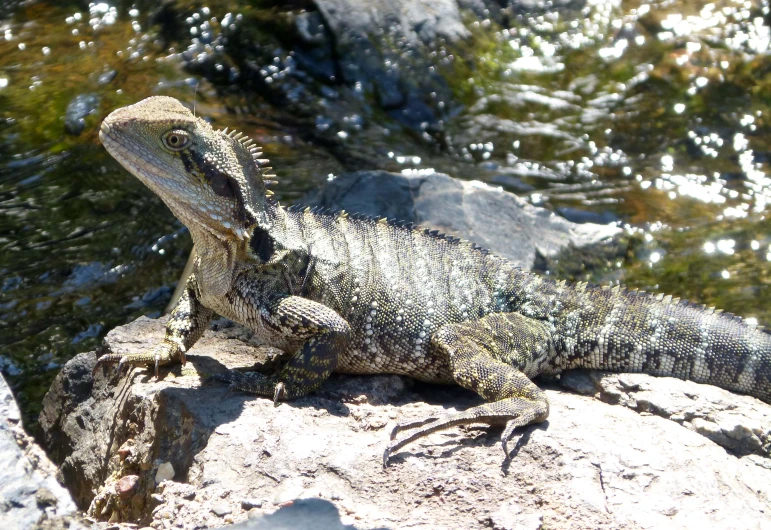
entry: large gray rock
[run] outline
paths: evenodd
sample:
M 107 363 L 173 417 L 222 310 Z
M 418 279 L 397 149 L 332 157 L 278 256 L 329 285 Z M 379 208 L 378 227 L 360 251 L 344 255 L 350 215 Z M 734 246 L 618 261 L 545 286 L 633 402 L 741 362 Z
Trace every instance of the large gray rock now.
M 76 507 L 69 493 L 55 480 L 56 469 L 40 447 L 35 444 L 22 428 L 20 412 L 9 387 L 0 374 L 0 464 L 0 520 L 5 528 L 16 529 L 41 528 L 56 529 L 69 527 L 75 529 L 83 527 L 74 517 Z
M 569 245 L 580 247 L 608 240 L 622 231 L 614 225 L 582 224 L 572 223 L 548 210 L 534 206 L 515 195 L 477 181 L 471 182 L 460 181 L 439 173 L 412 175 L 399 174 L 382 171 L 362 171 L 342 175 L 302 200 L 305 204 L 337 209 L 421 224 L 472 241 L 481 246 L 492 250 L 523 268 L 531 270 L 537 252 L 550 258 Z
M 331 32 L 339 39 L 352 39 L 357 36 L 363 37 L 381 32 L 388 28 L 399 36 L 403 37 L 412 42 L 432 43 L 438 36 L 451 40 L 468 37 L 470 33 L 462 22 L 459 8 L 456 0 L 373 0 L 366 2 L 358 0 L 313 0 L 323 16 Z
M 546 386 L 552 409 L 548 423 L 526 428 L 510 463 L 504 463 L 499 441 L 500 429 L 456 428 L 421 439 L 396 454 L 389 469 L 382 469 L 381 458 L 390 425 L 398 419 L 414 419 L 451 410 L 461 410 L 480 402 L 475 395 L 458 387 L 415 385 L 400 376 L 335 376 L 313 395 L 274 407 L 272 400 L 230 391 L 222 384 L 205 382 L 208 376 L 226 368 L 251 365 L 260 355 L 248 343 L 249 333 L 237 327 L 209 331 L 189 353 L 187 366 L 164 370 L 157 381 L 147 369 L 133 369 L 129 378 L 99 371 L 87 398 L 74 405 L 57 392 L 81 372 L 65 367 L 45 401 L 41 422 L 48 445 L 60 448 L 62 472 L 82 506 L 98 519 L 131 520 L 160 527 L 216 526 L 270 513 L 300 498 L 319 498 L 335 505 L 342 521 L 329 527 L 442 528 L 764 528 L 771 508 L 771 459 L 755 454 L 738 457 L 716 443 L 711 429 L 700 429 L 695 414 L 729 432 L 768 438 L 769 407 L 756 399 L 697 384 L 645 376 L 579 375 L 569 384 L 590 395 L 583 396 Z M 107 335 L 106 348 L 115 352 L 144 350 L 161 339 L 164 321 L 142 318 Z M 94 352 L 73 359 L 71 365 L 87 368 L 96 361 Z M 656 407 L 652 398 L 662 387 L 669 389 Z M 601 401 L 628 402 L 632 396 L 637 405 L 615 406 Z M 730 408 L 732 427 L 718 419 Z M 329 503 L 319 502 L 321 511 L 330 511 Z

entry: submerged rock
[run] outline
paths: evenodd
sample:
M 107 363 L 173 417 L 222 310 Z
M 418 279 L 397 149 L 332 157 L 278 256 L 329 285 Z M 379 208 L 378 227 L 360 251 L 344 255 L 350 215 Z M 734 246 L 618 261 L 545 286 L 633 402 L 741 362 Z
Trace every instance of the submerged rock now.
M 65 129 L 70 134 L 76 136 L 83 132 L 86 126 L 86 118 L 97 111 L 100 100 L 100 97 L 95 94 L 80 94 L 68 103 L 65 114 Z

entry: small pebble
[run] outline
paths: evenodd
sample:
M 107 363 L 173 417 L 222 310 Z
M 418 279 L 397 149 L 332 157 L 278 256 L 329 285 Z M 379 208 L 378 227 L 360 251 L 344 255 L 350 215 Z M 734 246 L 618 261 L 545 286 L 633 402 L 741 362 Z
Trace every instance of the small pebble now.
M 232 509 L 230 507 L 227 503 L 217 503 L 211 508 L 211 512 L 220 517 L 223 517 L 228 514 L 232 513 Z
M 55 495 L 48 489 L 44 487 L 40 487 L 37 492 L 35 496 L 37 504 L 42 507 L 51 506 L 55 506 L 57 503 L 57 499 Z
M 173 467 L 170 462 L 164 462 L 159 466 L 157 471 L 155 477 L 156 484 L 159 484 L 165 480 L 171 480 L 175 476 L 175 472 Z
M 241 502 L 241 507 L 245 510 L 249 510 L 253 508 L 261 508 L 264 501 L 257 499 L 243 499 Z
M 131 497 L 137 490 L 139 486 L 139 477 L 135 475 L 128 475 L 123 477 L 117 482 L 116 489 L 118 494 L 121 499 L 126 499 Z
M 119 448 L 118 453 L 123 460 L 134 452 L 134 440 L 129 439 Z

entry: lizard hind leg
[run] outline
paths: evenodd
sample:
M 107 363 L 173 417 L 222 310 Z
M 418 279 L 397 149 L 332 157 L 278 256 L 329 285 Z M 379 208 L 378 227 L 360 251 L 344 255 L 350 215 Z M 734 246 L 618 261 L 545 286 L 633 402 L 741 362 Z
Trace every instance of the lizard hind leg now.
M 503 449 L 508 460 L 508 443 L 516 428 L 543 421 L 548 417 L 549 407 L 545 394 L 526 375 L 534 372 L 553 350 L 550 332 L 545 324 L 514 313 L 488 315 L 477 321 L 447 325 L 432 335 L 431 345 L 449 358 L 454 379 L 463 387 L 473 390 L 491 402 L 457 413 L 400 423 L 391 432 L 391 440 L 384 453 L 384 467 L 393 453 L 416 439 L 453 426 L 476 423 L 505 426 L 502 436 Z M 398 438 L 402 431 L 411 431 Z

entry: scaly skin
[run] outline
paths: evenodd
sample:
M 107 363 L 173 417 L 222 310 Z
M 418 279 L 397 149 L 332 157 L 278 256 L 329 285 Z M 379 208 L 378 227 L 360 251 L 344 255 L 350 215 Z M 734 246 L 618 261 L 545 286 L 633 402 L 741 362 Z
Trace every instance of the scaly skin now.
M 230 371 L 221 377 L 235 388 L 280 400 L 304 395 L 318 388 L 331 372 L 404 374 L 427 382 L 455 383 L 478 392 L 488 403 L 458 413 L 397 425 L 383 459 L 415 439 L 448 426 L 479 422 L 503 426 L 503 451 L 516 428 L 546 419 L 550 408 L 543 392 L 530 379 L 578 367 L 678 377 L 711 384 L 771 402 L 771 335 L 736 318 L 668 297 L 547 280 L 513 267 L 509 262 L 462 240 L 381 219 L 353 218 L 346 214 L 284 208 L 270 198 L 263 179 L 266 169 L 257 148 L 239 134 L 216 131 L 172 98 L 153 97 L 111 113 L 103 122 L 99 138 L 116 160 L 158 194 L 190 231 L 198 255 L 184 294 L 171 316 L 162 346 L 147 354 L 102 356 L 98 364 L 112 362 L 160 365 L 180 361 L 205 330 L 214 311 L 252 329 L 261 340 L 292 355 L 276 375 Z

